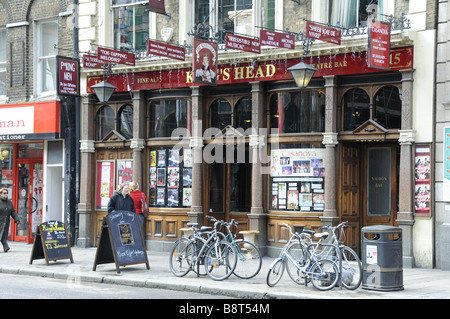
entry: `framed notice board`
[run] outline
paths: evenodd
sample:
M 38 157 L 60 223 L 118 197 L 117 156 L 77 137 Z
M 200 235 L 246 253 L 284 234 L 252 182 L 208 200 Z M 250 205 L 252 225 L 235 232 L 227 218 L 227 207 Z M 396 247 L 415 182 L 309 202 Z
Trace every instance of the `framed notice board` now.
M 95 258 L 93 269 L 95 271 L 98 264 L 115 263 L 117 273 L 120 273 L 119 266 L 123 266 L 133 264 L 145 263 L 148 269 L 150 269 L 147 254 L 145 248 L 138 216 L 134 213 L 129 211 L 117 211 L 104 217 L 103 221 L 101 234 Z
M 31 265 L 34 259 L 45 259 L 48 266 L 50 261 L 54 261 L 64 259 L 70 259 L 71 263 L 73 263 L 73 259 L 70 245 L 68 239 L 68 235 L 66 226 L 63 222 L 53 220 L 41 224 L 37 228 L 35 239 L 33 246 L 30 261 Z

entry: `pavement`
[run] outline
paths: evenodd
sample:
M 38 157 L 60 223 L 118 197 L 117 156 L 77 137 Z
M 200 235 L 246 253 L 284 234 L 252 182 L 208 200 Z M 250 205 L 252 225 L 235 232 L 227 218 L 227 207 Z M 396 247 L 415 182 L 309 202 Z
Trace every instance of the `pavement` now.
M 444 271 L 437 269 L 425 269 L 419 268 L 403 269 L 403 290 L 393 291 L 381 291 L 359 288 L 352 291 L 340 287 L 336 287 L 329 291 L 318 291 L 311 284 L 307 286 L 295 284 L 285 272 L 280 282 L 274 287 L 269 287 L 266 283 L 266 276 L 270 265 L 274 258 L 270 257 L 263 257 L 262 267 L 258 275 L 251 279 L 241 279 L 233 275 L 222 281 L 215 281 L 206 276 L 200 278 L 193 272 L 189 272 L 185 277 L 175 277 L 169 269 L 169 252 L 161 252 L 147 251 L 150 270 L 146 267 L 145 263 L 121 266 L 118 274 L 114 263 L 97 265 L 96 271 L 92 271 L 97 248 L 84 248 L 72 247 L 73 264 L 67 259 L 52 261 L 47 265 L 45 259 L 34 259 L 30 265 L 30 259 L 33 245 L 19 242 L 9 242 L 11 249 L 7 254 L 0 250 L 0 273 L 30 276 L 37 276 L 79 282 L 92 282 L 116 285 L 122 285 L 183 291 L 188 291 L 242 299 L 446 299 L 450 298 L 450 271 Z

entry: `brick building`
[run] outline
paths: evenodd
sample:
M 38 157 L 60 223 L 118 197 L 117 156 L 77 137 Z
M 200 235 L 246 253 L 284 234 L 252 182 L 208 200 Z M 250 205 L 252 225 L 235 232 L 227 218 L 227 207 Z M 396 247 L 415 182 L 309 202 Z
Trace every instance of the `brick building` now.
M 1 185 L 9 189 L 9 196 L 13 201 L 22 222 L 17 226 L 13 223 L 10 233 L 10 240 L 32 242 L 37 225 L 44 221 L 57 219 L 66 222 L 73 239 L 75 234 L 76 194 L 75 176 L 76 150 L 76 129 L 75 122 L 76 114 L 75 99 L 59 97 L 56 92 L 56 55 L 74 57 L 74 45 L 73 0 L 51 0 L 1 0 L 0 6 L 0 118 L 2 122 L 0 126 L 1 149 L 0 166 L 2 176 Z

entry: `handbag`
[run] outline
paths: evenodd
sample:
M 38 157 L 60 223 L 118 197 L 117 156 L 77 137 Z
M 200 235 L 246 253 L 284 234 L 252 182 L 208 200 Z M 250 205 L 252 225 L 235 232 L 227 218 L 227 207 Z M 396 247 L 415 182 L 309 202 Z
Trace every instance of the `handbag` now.
M 141 193 L 142 197 L 141 198 L 141 211 L 144 216 L 147 217 L 149 212 L 149 207 L 145 198 L 143 194 L 144 193 Z

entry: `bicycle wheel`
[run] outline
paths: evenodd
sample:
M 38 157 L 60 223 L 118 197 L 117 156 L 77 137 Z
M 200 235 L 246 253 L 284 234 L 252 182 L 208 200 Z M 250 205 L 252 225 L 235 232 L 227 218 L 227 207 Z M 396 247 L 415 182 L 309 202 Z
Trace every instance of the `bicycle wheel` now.
M 262 258 L 261 254 L 259 250 L 255 245 L 247 241 L 244 240 L 240 241 L 236 241 L 235 245 L 237 256 L 237 264 L 233 274 L 242 279 L 248 279 L 252 278 L 258 274 L 261 268 L 262 264 Z
M 269 271 L 266 278 L 266 282 L 268 286 L 273 287 L 279 282 L 284 272 L 285 267 L 285 263 L 283 259 L 282 258 L 278 258 L 277 260 L 273 262 L 269 269 Z
M 362 267 L 360 259 L 354 250 L 347 246 L 339 246 L 342 257 L 342 267 L 341 278 L 343 286 L 348 289 L 351 290 L 357 289 L 360 285 L 362 280 Z
M 329 259 L 321 259 L 316 262 L 311 266 L 310 271 L 310 278 L 313 285 L 316 289 L 323 291 L 329 290 L 333 288 L 337 283 L 339 279 L 339 270 L 335 262 Z
M 294 243 L 289 246 L 287 251 L 295 260 L 300 267 L 304 267 L 307 260 L 305 256 L 305 250 L 302 248 L 300 243 Z M 287 272 L 290 277 L 295 283 L 305 285 L 306 276 L 294 265 L 290 262 L 286 262 L 286 266 Z
M 236 252 L 233 246 L 229 242 L 225 241 L 218 242 L 220 243 L 215 243 L 209 247 L 204 257 L 205 269 L 208 276 L 214 280 L 223 280 L 229 277 L 233 272 L 236 266 L 237 261 L 237 257 Z
M 208 249 L 206 246 L 204 250 L 203 251 L 201 256 L 200 253 L 203 247 L 207 242 L 206 240 L 200 237 L 196 237 L 194 242 L 193 243 L 194 250 L 194 254 L 196 257 L 196 263 L 194 263 L 192 268 L 195 273 L 199 276 L 206 276 L 207 273 L 205 271 L 203 266 L 204 264 L 204 260 L 205 254 Z
M 169 262 L 172 273 L 176 276 L 180 277 L 184 276 L 192 269 L 192 265 L 194 260 L 194 254 L 195 250 L 192 242 L 186 238 L 182 237 L 175 242 L 171 251 Z

